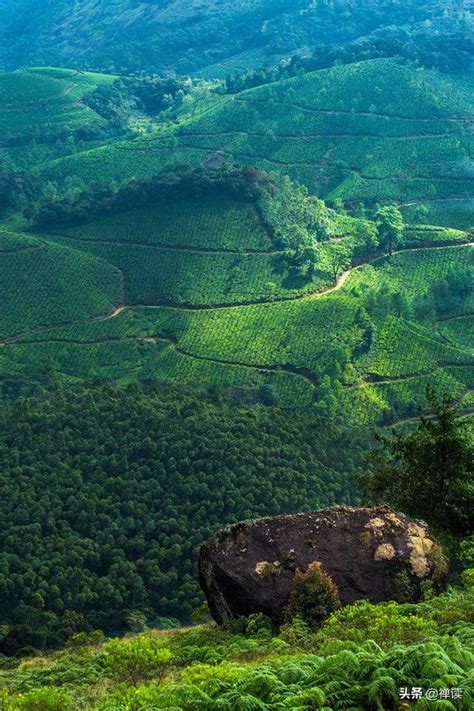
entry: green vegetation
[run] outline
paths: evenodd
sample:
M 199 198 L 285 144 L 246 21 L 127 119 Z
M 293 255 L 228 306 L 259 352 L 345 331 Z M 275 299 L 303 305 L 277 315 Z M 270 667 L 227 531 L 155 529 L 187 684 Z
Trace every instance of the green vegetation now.
M 114 82 L 113 76 L 43 68 L 20 70 L 7 74 L 0 74 L 0 93 L 3 107 L 0 120 L 0 145 L 11 146 L 28 144 L 35 139 L 40 142 L 48 142 L 78 130 L 86 131 L 99 128 L 105 125 L 104 119 L 81 101 L 84 96 L 97 88 Z
M 416 605 L 384 604 L 372 605 L 364 601 L 337 611 L 317 632 L 310 632 L 303 623 L 296 621 L 275 634 L 259 620 L 248 619 L 247 633 L 235 634 L 209 625 L 171 632 L 147 632 L 124 639 L 101 642 L 99 635 L 72 635 L 67 650 L 18 662 L 0 674 L 3 691 L 0 697 L 6 711 L 32 711 L 36 709 L 83 711 L 131 711 L 148 708 L 178 708 L 186 711 L 224 709 L 257 709 L 263 711 L 282 709 L 331 709 L 350 708 L 362 711 L 375 711 L 382 708 L 403 709 L 407 702 L 400 699 L 400 688 L 463 689 L 462 699 L 453 697 L 438 701 L 414 700 L 410 707 L 418 711 L 430 708 L 469 711 L 473 703 L 472 672 L 474 657 L 472 634 L 474 595 L 467 570 L 466 586 Z
M 208 535 L 222 525 L 269 514 L 290 513 L 354 500 L 354 472 L 360 465 L 361 440 L 359 433 L 336 425 L 327 432 L 315 415 L 295 415 L 290 419 L 278 408 L 246 407 L 214 398 L 200 398 L 175 390 L 144 390 L 134 385 L 125 390 L 101 385 L 57 387 L 50 384 L 42 395 L 2 407 L 1 474 L 1 618 L 0 653 L 13 655 L 28 647 L 44 648 L 64 641 L 69 629 L 79 632 L 97 628 L 117 630 L 127 628 L 129 614 L 136 611 L 150 621 L 167 614 L 187 621 L 201 599 L 195 575 L 198 548 Z
M 19 334 L 53 325 L 85 320 L 89 318 L 107 316 L 113 309 L 113 305 L 120 303 L 120 279 L 117 270 L 110 264 L 72 249 L 17 235 L 13 244 L 18 245 L 18 240 L 27 240 L 27 248 L 0 251 L 0 300 L 2 307 L 0 318 L 0 338 L 5 339 Z M 4 246 L 7 233 L 2 232 Z
M 121 213 L 76 227 L 71 227 L 61 233 L 74 238 L 96 241 L 129 243 L 188 248 L 200 248 L 209 250 L 242 251 L 270 251 L 272 244 L 267 233 L 260 223 L 258 216 L 253 205 L 245 202 L 240 202 L 228 195 L 218 195 L 171 202 L 137 209 L 127 214 Z
M 448 395 L 438 398 L 432 388 L 428 388 L 427 397 L 432 415 L 423 418 L 414 432 L 408 436 L 398 433 L 389 438 L 378 435 L 380 447 L 372 451 L 369 458 L 374 474 L 362 477 L 362 494 L 372 502 L 384 502 L 415 517 L 424 519 L 438 530 L 462 536 L 470 535 L 474 529 L 474 491 L 472 486 L 474 454 L 472 432 L 458 417 L 459 407 L 452 403 Z M 433 506 L 434 500 L 440 500 L 441 506 Z
M 288 174 L 328 201 L 342 200 L 346 205 L 357 206 L 361 201 L 373 208 L 378 203 L 399 202 L 410 221 L 466 228 L 472 223 L 470 156 L 472 151 L 472 136 L 468 130 L 472 115 L 471 87 L 468 80 L 443 76 L 437 72 L 387 59 L 379 59 L 322 70 L 241 92 L 233 96 L 218 96 L 203 110 L 184 112 L 178 123 L 133 140 L 117 141 L 42 165 L 43 178 L 62 182 L 72 173 L 88 183 L 94 180 L 125 181 L 131 176 L 146 178 L 169 166 L 184 162 L 192 165 L 229 159 Z M 434 215 L 449 206 L 449 217 L 441 221 Z M 428 209 L 429 218 L 420 217 L 420 206 Z
M 340 605 L 339 593 L 337 587 L 332 580 L 321 568 L 321 563 L 313 562 L 304 573 L 299 569 L 295 573 L 286 613 L 289 620 L 300 618 L 309 626 L 313 628 L 320 627 L 323 623 Z
M 262 280 L 262 259 L 270 266 L 277 255 L 202 254 L 198 252 L 126 246 L 126 241 L 121 245 L 92 245 L 92 250 L 126 269 L 125 294 L 127 303 L 153 303 L 162 298 L 170 298 L 176 306 L 153 308 L 135 307 L 116 312 L 113 318 L 94 319 L 95 313 L 72 319 L 78 323 L 22 334 L 1 350 L 2 371 L 12 377 L 25 378 L 32 364 L 47 361 L 54 377 L 106 378 L 126 382 L 139 378 L 157 382 L 194 384 L 200 388 L 215 384 L 227 388 L 239 387 L 256 391 L 268 384 L 280 406 L 298 408 L 317 407 L 321 413 L 341 414 L 350 422 L 384 422 L 411 416 L 424 401 L 424 388 L 428 381 L 462 399 L 472 387 L 472 355 L 468 329 L 463 336 L 464 315 L 472 312 L 469 269 L 473 249 L 468 245 L 403 251 L 355 269 L 335 292 L 292 299 L 288 283 L 279 301 L 274 275 L 271 285 Z M 234 264 L 238 261 L 249 266 L 240 274 L 247 282 L 232 281 L 233 292 L 223 288 L 222 271 L 200 282 L 202 265 Z M 228 308 L 177 308 L 181 299 L 208 305 L 214 300 L 264 300 L 266 292 L 268 303 Z M 317 250 L 321 257 L 311 282 L 305 276 L 301 288 L 308 290 L 323 287 L 314 281 L 324 266 L 324 253 L 338 252 L 340 241 L 319 244 Z M 91 249 L 91 240 L 84 236 L 84 243 L 56 237 L 61 243 Z M 177 265 L 188 264 L 187 278 L 177 281 Z M 446 337 L 443 330 L 451 325 L 460 332 L 458 337 Z M 247 292 L 253 274 L 257 279 L 258 291 Z M 135 261 L 127 264 L 118 261 L 120 254 L 130 255 Z M 124 231 L 133 221 L 133 212 L 123 218 Z M 327 285 L 333 280 L 327 260 Z M 138 260 L 141 255 L 156 255 L 156 259 Z M 37 379 L 43 380 L 43 368 L 39 368 Z M 92 224 L 75 230 L 92 230 Z M 68 248 L 67 254 L 83 254 Z M 108 304 L 121 302 L 111 297 Z M 167 283 L 173 291 L 164 292 Z M 108 315 L 105 305 L 101 314 Z
M 192 0 L 176 0 L 172 3 L 143 2 L 138 6 L 129 0 L 111 0 L 105 5 L 86 4 L 71 9 L 66 0 L 53 0 L 46 5 L 27 0 L 5 0 L 0 9 L 0 59 L 4 66 L 51 63 L 134 73 L 139 71 L 193 73 L 200 69 L 203 76 L 222 77 L 255 68 L 271 67 L 281 58 L 314 48 L 306 63 L 297 61 L 294 67 L 284 67 L 281 73 L 302 70 L 306 64 L 316 68 L 367 57 L 400 55 L 424 63 L 455 71 L 467 67 L 472 49 L 469 15 L 464 6 L 453 5 L 443 0 L 380 0 L 362 5 L 356 0 L 337 0 L 324 4 L 295 0 L 291 3 L 281 0 L 236 1 L 231 3 L 206 0 L 197 7 Z
M 4 711 L 243 711 L 310 710 L 403 711 L 400 687 L 463 688 L 463 699 L 415 700 L 411 708 L 468 711 L 474 701 L 472 485 L 473 365 L 473 188 L 472 16 L 465 4 L 438 0 L 171 0 L 88 2 L 5 0 L 0 5 L 0 698 Z M 438 598 L 427 584 L 419 605 L 361 603 L 340 609 L 336 589 L 316 563 L 295 575 L 285 626 L 278 630 L 264 615 L 254 615 L 223 631 L 210 624 L 171 631 L 193 620 L 208 621 L 196 577 L 197 550 L 208 535 L 237 520 L 359 502 L 357 481 L 366 500 L 388 503 L 428 522 L 451 552 L 453 588 Z M 447 563 L 439 546 L 433 547 L 437 572 L 444 581 Z

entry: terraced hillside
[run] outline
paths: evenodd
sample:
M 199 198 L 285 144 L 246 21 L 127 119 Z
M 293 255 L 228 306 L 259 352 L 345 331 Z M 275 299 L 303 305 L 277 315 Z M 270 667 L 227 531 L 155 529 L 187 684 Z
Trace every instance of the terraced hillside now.
M 279 265 L 285 254 L 272 245 L 272 240 L 251 203 L 211 196 L 139 209 L 52 234 L 4 236 L 0 264 L 19 272 L 19 281 L 3 280 L 11 305 L 2 323 L 1 372 L 9 377 L 24 379 L 31 363 L 47 363 L 50 371 L 71 378 L 112 378 L 124 383 L 136 378 L 204 387 L 212 385 L 264 391 L 284 407 L 316 408 L 329 414 L 343 413 L 350 422 L 387 422 L 412 416 L 428 382 L 438 384 L 463 401 L 466 412 L 472 407 L 472 248 L 465 233 L 432 229 L 408 229 L 403 249 L 391 257 L 378 257 L 339 274 L 336 285 L 325 260 L 341 243 L 352 244 L 350 236 L 322 243 L 316 273 L 298 286 Z M 32 279 L 25 260 L 31 258 L 40 291 L 21 298 L 23 279 Z M 52 279 L 60 288 L 50 289 Z
M 0 123 L 0 144 L 3 148 L 19 146 L 30 143 L 33 139 L 39 142 L 52 141 L 59 136 L 63 136 L 79 129 L 85 130 L 99 127 L 105 124 L 105 120 L 83 102 L 83 97 L 100 86 L 111 84 L 116 78 L 108 75 L 55 68 L 30 68 L 0 75 L 0 92 L 1 100 Z
M 291 175 L 322 197 L 331 201 L 339 198 L 350 205 L 395 201 L 402 205 L 406 216 L 415 222 L 448 225 L 465 229 L 473 224 L 472 200 L 473 196 L 472 171 L 473 127 L 472 88 L 468 81 L 391 60 L 380 59 L 323 70 L 221 98 L 196 115 L 183 116 L 178 126 L 159 130 L 145 138 L 118 142 L 50 163 L 43 168 L 43 176 L 57 180 L 73 173 L 88 182 L 98 178 L 122 181 L 133 175 L 138 178 L 150 176 L 166 166 L 179 163 L 214 164 L 231 159 Z
M 0 325 L 0 370 L 5 377 L 24 379 L 34 365 L 41 380 L 46 372 L 69 378 L 112 378 L 124 383 L 137 378 L 205 387 L 211 385 L 265 392 L 265 398 L 286 407 L 315 408 L 326 414 L 343 414 L 349 421 L 382 423 L 411 417 L 427 383 L 434 382 L 462 400 L 466 412 L 472 408 L 472 249 L 468 229 L 473 225 L 471 165 L 473 112 L 469 82 L 391 60 L 371 60 L 314 72 L 232 95 L 214 95 L 206 108 L 183 110 L 177 123 L 156 124 L 146 136 L 127 141 L 110 138 L 99 147 L 80 147 L 74 154 L 50 161 L 38 160 L 37 170 L 55 191 L 70 190 L 71 177 L 88 185 L 97 180 L 118 184 L 151 176 L 165 167 L 182 163 L 213 168 L 233 160 L 292 176 L 329 201 L 356 207 L 362 200 L 369 209 L 381 202 L 398 202 L 410 223 L 394 257 L 352 255 L 352 268 L 333 271 L 333 258 L 340 246 L 355 249 L 349 218 L 340 215 L 329 240 L 317 244 L 317 267 L 303 276 L 290 267 L 286 247 L 278 244 L 255 204 L 228 196 L 210 196 L 151 205 L 72 227 L 53 227 L 26 234 L 7 227 L 0 235 L 3 310 Z M 1 76 L 7 98 L 2 116 L 11 121 L 19 139 L 76 125 L 102 120 L 80 100 L 87 91 L 114 78 L 62 70 L 34 69 Z M 45 124 L 15 124 L 15 115 L 43 117 Z
M 121 297 L 120 275 L 116 268 L 105 261 L 44 240 L 2 229 L 0 233 L 0 302 L 2 306 L 0 316 L 0 332 L 2 338 L 48 326 L 85 320 L 113 312 L 114 304 L 120 303 Z

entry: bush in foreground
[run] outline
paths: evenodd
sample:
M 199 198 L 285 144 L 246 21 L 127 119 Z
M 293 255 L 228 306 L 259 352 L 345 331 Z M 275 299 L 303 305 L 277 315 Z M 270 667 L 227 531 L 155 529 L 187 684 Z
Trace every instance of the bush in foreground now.
M 400 699 L 400 687 L 420 686 L 426 689 L 463 688 L 463 698 L 455 701 L 430 702 L 430 709 L 467 711 L 472 708 L 474 693 L 472 670 L 474 666 L 474 600 L 473 575 L 464 575 L 465 586 L 416 605 L 389 603 L 372 605 L 364 601 L 338 610 L 315 633 L 299 619 L 284 627 L 276 637 L 261 618 L 251 620 L 245 634 L 235 634 L 212 625 L 172 631 L 150 632 L 97 645 L 86 645 L 17 663 L 16 667 L 0 671 L 0 705 L 4 711 L 143 711 L 150 708 L 189 711 L 261 711 L 327 709 L 347 709 L 363 711 L 396 710 L 404 708 Z M 410 707 L 416 711 L 427 709 L 426 700 L 420 700 Z M 5 668 L 13 663 L 5 660 Z

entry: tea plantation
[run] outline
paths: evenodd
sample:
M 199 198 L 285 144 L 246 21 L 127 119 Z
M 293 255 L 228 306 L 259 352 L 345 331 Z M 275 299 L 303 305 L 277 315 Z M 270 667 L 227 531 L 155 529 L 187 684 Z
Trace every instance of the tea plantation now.
M 186 162 L 192 164 L 233 158 L 242 163 L 287 173 L 330 201 L 340 199 L 349 204 L 397 201 L 411 220 L 466 229 L 472 222 L 470 158 L 472 154 L 472 103 L 470 82 L 390 59 L 380 59 L 321 70 L 228 96 L 215 97 L 207 108 L 183 113 L 175 125 L 164 127 L 143 138 L 115 142 L 46 164 L 42 172 L 45 177 L 62 180 L 72 173 L 87 181 L 99 179 L 123 181 L 133 174 L 141 179 L 157 172 L 167 165 Z

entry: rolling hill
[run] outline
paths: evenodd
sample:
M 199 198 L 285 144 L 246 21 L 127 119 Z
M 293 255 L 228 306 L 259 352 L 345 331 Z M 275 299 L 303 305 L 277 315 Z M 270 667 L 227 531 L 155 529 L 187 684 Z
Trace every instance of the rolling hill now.
M 457 572 L 472 565 L 472 426 L 474 415 L 474 127 L 472 3 L 436 0 L 3 0 L 0 7 L 0 476 L 0 706 L 9 711 L 126 708 L 238 709 L 402 708 L 398 682 L 440 689 L 464 686 L 469 663 L 466 626 L 474 570 Z M 374 576 L 390 576 L 396 603 L 360 604 L 337 611 L 318 632 L 328 591 L 336 609 L 337 591 L 318 564 L 298 572 L 292 551 L 269 558 L 262 575 L 296 572 L 281 634 L 276 636 L 272 620 L 257 613 L 220 632 L 210 627 L 101 643 L 103 635 L 185 624 L 203 614 L 196 567 L 197 549 L 212 531 L 243 519 L 358 504 L 362 499 L 427 521 L 448 550 L 460 588 L 435 597 L 448 583 L 448 565 L 439 545 L 414 537 L 407 519 L 409 553 L 398 558 L 399 518 L 382 514 L 396 546 L 372 540 Z M 366 545 L 365 534 L 356 534 L 349 547 Z M 370 518 L 368 526 L 381 536 L 380 519 Z M 31 654 L 47 649 L 56 651 L 39 660 Z M 463 710 L 472 701 L 466 686 Z
M 232 160 L 287 174 L 305 184 L 309 189 L 330 202 L 340 199 L 350 205 L 395 201 L 402 205 L 407 218 L 416 222 L 437 223 L 467 229 L 472 225 L 472 164 L 473 134 L 472 85 L 467 79 L 447 78 L 436 72 L 391 60 L 370 60 L 360 63 L 309 73 L 302 76 L 216 99 L 205 109 L 183 115 L 177 125 L 168 126 L 135 140 L 118 141 L 44 164 L 41 172 L 45 178 L 60 181 L 73 174 L 88 182 L 99 179 L 123 181 L 131 177 L 145 178 L 168 166 L 180 163 L 213 165 Z
M 106 124 L 105 120 L 82 101 L 84 97 L 98 87 L 112 84 L 116 77 L 107 75 L 55 68 L 40 67 L 20 70 L 10 73 L 0 74 L 0 93 L 2 105 L 0 116 L 0 146 L 7 147 L 23 146 L 34 141 L 41 143 L 52 142 L 60 137 L 65 137 L 81 129 L 85 135 L 86 130 L 98 129 Z
M 87 186 L 101 180 L 115 185 L 151 177 L 167 166 L 183 163 L 216 169 L 233 161 L 290 176 L 335 205 L 341 200 L 352 209 L 362 201 L 370 212 L 379 203 L 397 201 L 409 222 L 401 252 L 347 272 L 335 284 L 330 262 L 341 237 L 351 252 L 355 247 L 350 218 L 333 213 L 332 239 L 317 246 L 317 266 L 310 276 L 297 276 L 288 266 L 286 247 L 276 244 L 256 205 L 227 194 L 153 204 L 72 226 L 45 227 L 31 234 L 23 221 L 6 228 L 0 260 L 5 275 L 2 286 L 9 307 L 1 320 L 2 372 L 12 378 L 25 378 L 25 363 L 46 362 L 50 371 L 71 378 L 111 378 L 124 383 L 137 378 L 207 387 L 213 385 L 257 391 L 266 384 L 282 407 L 317 407 L 360 423 L 367 418 L 380 423 L 411 416 L 426 384 L 434 379 L 461 400 L 469 411 L 472 383 L 470 259 L 467 231 L 472 224 L 472 97 L 470 81 L 391 59 L 378 59 L 316 71 L 231 95 L 213 92 L 207 103 L 183 107 L 174 123 L 151 117 L 147 132 L 128 139 L 108 138 L 98 144 L 75 146 L 70 154 L 58 158 L 37 154 L 34 171 L 60 194 L 70 189 L 71 181 Z M 82 99 L 98 86 L 110 85 L 115 77 L 68 70 L 34 68 L 0 76 L 5 89 L 5 139 L 18 141 L 104 121 Z M 408 339 L 413 347 L 408 357 L 396 349 Z M 4 150 L 5 155 L 18 155 L 21 145 Z M 26 289 L 35 269 L 36 290 Z M 368 260 L 353 252 L 353 265 Z
M 349 217 L 342 222 L 350 232 L 319 245 L 319 260 L 312 278 L 295 276 L 286 263 L 285 249 L 276 248 L 252 204 L 225 197 L 208 196 L 137 209 L 57 231 L 14 236 L 0 262 L 6 266 L 4 289 L 11 305 L 2 323 L 1 371 L 10 378 L 24 378 L 32 362 L 47 362 L 51 371 L 66 377 L 105 378 L 126 382 L 134 378 L 204 387 L 213 385 L 257 391 L 265 385 L 282 407 L 319 409 L 357 423 L 393 421 L 411 416 L 422 399 L 425 385 L 434 381 L 464 402 L 466 411 L 471 407 L 472 373 L 472 248 L 464 232 L 429 229 L 407 230 L 402 249 L 391 258 L 381 255 L 339 274 L 336 284 L 330 270 L 331 253 L 343 243 L 355 250 Z M 42 295 L 22 290 L 21 281 L 30 279 L 26 257 L 34 264 Z M 58 274 L 46 273 L 52 255 Z M 69 259 L 75 268 L 74 276 L 64 271 Z M 23 251 L 20 240 L 28 240 Z

